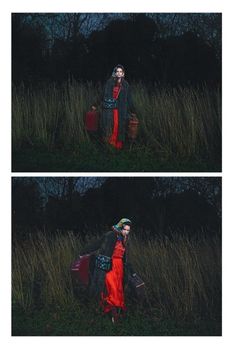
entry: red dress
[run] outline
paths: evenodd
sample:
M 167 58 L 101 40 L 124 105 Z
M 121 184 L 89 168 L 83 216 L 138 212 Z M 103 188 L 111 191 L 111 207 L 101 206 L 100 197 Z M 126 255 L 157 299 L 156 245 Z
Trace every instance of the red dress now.
M 120 149 L 123 147 L 123 142 L 118 140 L 119 132 L 119 114 L 118 109 L 113 109 L 113 130 L 112 134 L 109 139 L 108 142 L 115 147 L 115 148 Z M 117 98 L 119 94 L 120 89 L 120 85 L 116 85 L 113 89 L 113 98 Z
M 105 279 L 106 293 L 101 292 L 101 304 L 104 313 L 110 312 L 112 308 L 117 307 L 122 308 L 120 309 L 126 310 L 126 307 L 124 301 L 123 276 L 124 278 L 123 263 L 123 256 L 125 251 L 125 247 L 123 245 L 122 241 L 117 240 L 112 257 L 112 269 L 106 273 Z

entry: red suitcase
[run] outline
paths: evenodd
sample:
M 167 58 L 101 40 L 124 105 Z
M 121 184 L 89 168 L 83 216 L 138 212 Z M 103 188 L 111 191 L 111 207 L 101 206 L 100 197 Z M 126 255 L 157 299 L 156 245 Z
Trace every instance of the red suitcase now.
M 132 117 L 129 119 L 128 128 L 128 137 L 131 141 L 135 141 L 136 137 L 137 139 L 138 131 L 139 121 L 137 117 Z
M 87 112 L 85 118 L 85 127 L 88 132 L 94 132 L 98 131 L 99 123 L 99 115 L 98 111 L 94 110 Z
M 90 254 L 85 255 L 81 256 L 76 261 L 72 263 L 71 267 L 71 271 L 72 279 L 82 285 L 86 287 L 88 286 L 89 282 L 89 268 L 90 258 Z

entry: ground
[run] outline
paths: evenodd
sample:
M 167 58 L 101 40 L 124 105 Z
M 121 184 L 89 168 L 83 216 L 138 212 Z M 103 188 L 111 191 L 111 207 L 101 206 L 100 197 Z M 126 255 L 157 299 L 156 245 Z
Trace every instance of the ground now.
M 134 146 L 130 146 L 123 150 L 119 151 L 105 147 L 98 147 L 88 144 L 87 146 L 65 150 L 55 149 L 49 150 L 41 147 L 20 149 L 13 152 L 12 161 L 12 170 L 18 172 L 26 171 L 47 172 L 69 171 L 70 172 L 106 172 L 110 171 L 115 172 L 192 172 L 204 172 L 221 171 L 221 165 L 217 162 L 211 162 L 206 159 L 180 159 L 174 155 L 172 159 L 166 158 L 161 154 L 156 153 L 147 147 Z
M 52 306 L 48 308 L 37 309 L 26 312 L 16 306 L 13 306 L 12 331 L 13 336 L 85 336 L 179 336 L 221 336 L 221 323 L 216 320 L 207 321 L 203 319 L 195 320 L 191 319 L 179 320 L 162 318 L 158 309 L 143 308 L 133 303 L 127 305 L 128 309 L 126 318 L 115 325 L 113 325 L 108 315 L 102 315 L 95 305 L 76 303 L 74 305 L 70 305 L 66 307 Z

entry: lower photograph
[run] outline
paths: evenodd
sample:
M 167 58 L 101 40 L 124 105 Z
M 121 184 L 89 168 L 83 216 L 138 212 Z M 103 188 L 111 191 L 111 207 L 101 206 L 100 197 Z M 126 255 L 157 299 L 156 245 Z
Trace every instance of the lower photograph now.
M 221 177 L 86 177 L 12 177 L 12 336 L 222 336 L 222 200 Z

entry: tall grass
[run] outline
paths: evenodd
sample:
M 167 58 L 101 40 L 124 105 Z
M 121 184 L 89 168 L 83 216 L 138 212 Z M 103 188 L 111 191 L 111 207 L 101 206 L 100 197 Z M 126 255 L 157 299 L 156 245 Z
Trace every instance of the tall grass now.
M 206 86 L 199 88 L 188 87 L 164 88 L 157 87 L 152 90 L 140 83 L 134 83 L 132 87 L 134 104 L 140 121 L 139 143 L 150 147 L 161 156 L 165 157 L 194 158 L 213 158 L 220 154 L 221 142 L 221 95 L 219 89 L 211 90 Z M 19 87 L 13 87 L 12 98 L 12 112 L 13 148 L 16 149 L 25 144 L 30 145 L 43 145 L 50 148 L 60 144 L 65 147 L 79 145 L 89 140 L 84 128 L 84 119 L 85 113 L 95 101 L 101 101 L 103 86 L 90 83 L 81 83 L 71 80 L 60 86 L 54 84 L 44 85 L 37 89 L 26 88 L 23 84 Z
M 201 88 L 195 88 L 185 87 L 156 89 L 152 94 L 148 93 L 144 86 L 135 86 L 135 103 L 138 113 L 142 118 L 142 131 L 148 144 L 152 145 L 154 148 L 164 155 L 173 156 L 177 156 L 181 158 L 192 158 L 205 156 L 207 158 L 213 156 L 215 152 L 220 150 L 221 128 L 220 92 L 216 90 L 211 92 L 206 86 Z
M 89 84 L 84 85 L 73 82 L 69 82 L 59 87 L 54 84 L 42 86 L 41 88 L 35 89 L 26 88 L 23 83 L 19 88 L 13 87 L 12 98 L 12 117 L 13 133 L 12 135 L 14 148 L 19 147 L 25 143 L 32 145 L 39 145 L 41 144 L 50 148 L 59 142 L 63 143 L 65 146 L 73 144 L 77 144 L 85 141 L 87 137 L 84 127 L 84 115 L 89 106 L 88 103 L 92 103 L 91 93 L 96 96 L 95 88 Z
M 30 239 L 22 244 L 15 242 L 13 246 L 12 267 L 12 292 L 13 302 L 17 303 L 26 310 L 33 307 L 38 304 L 43 305 L 49 305 L 55 303 L 60 305 L 70 303 L 73 299 L 73 293 L 70 275 L 70 264 L 77 255 L 81 246 L 80 240 L 76 239 L 69 232 L 67 236 L 59 236 L 52 238 L 48 238 L 44 233 L 39 233 L 35 237 Z
M 161 239 L 147 239 L 143 242 L 133 235 L 131 245 L 131 259 L 133 267 L 145 281 L 148 299 L 151 307 L 157 310 L 161 317 L 173 317 L 183 319 L 187 317 L 213 319 L 220 317 L 221 303 L 221 250 L 220 243 L 217 238 L 209 240 L 204 239 L 198 240 L 192 240 L 180 236 L 170 240 L 165 238 Z M 74 302 L 73 290 L 69 267 L 71 263 L 78 255 L 82 246 L 80 241 L 70 233 L 50 238 L 40 232 L 37 236 L 28 240 L 27 243 L 21 244 L 15 242 L 13 248 L 12 271 L 12 292 L 13 302 L 26 310 L 41 305 L 63 305 Z
M 177 237 L 174 239 L 168 239 L 148 240 L 145 244 L 141 244 L 137 239 L 133 238 L 132 260 L 137 270 L 146 282 L 150 300 L 153 305 L 157 305 L 160 315 L 166 315 L 176 316 L 183 318 L 187 316 L 196 317 L 206 317 L 210 319 L 220 315 L 221 303 L 221 249 L 219 239 L 207 240 L 203 238 L 199 241 L 189 239 L 188 237 Z

